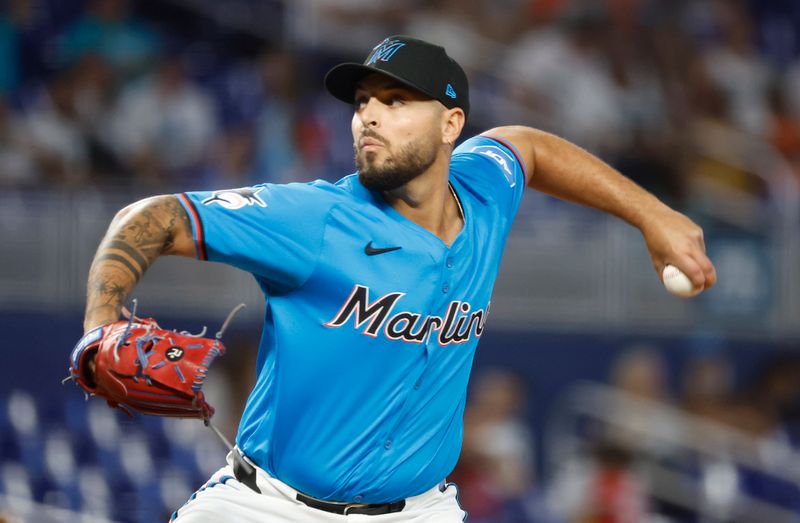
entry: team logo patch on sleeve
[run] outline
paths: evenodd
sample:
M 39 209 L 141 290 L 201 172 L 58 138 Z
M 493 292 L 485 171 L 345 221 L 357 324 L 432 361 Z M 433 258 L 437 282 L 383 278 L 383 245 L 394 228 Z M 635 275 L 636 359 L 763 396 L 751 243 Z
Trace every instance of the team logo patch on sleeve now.
M 510 186 L 513 187 L 516 185 L 516 180 L 514 174 L 513 166 L 516 162 L 514 158 L 501 148 L 493 145 L 482 145 L 473 147 L 470 151 L 476 153 L 484 155 L 490 158 L 499 165 L 502 169 L 505 177 Z
M 207 205 L 217 204 L 229 210 L 236 210 L 246 206 L 258 205 L 263 208 L 268 207 L 259 194 L 265 187 L 247 187 L 245 188 L 222 190 L 213 192 L 212 196 L 202 201 L 202 204 Z

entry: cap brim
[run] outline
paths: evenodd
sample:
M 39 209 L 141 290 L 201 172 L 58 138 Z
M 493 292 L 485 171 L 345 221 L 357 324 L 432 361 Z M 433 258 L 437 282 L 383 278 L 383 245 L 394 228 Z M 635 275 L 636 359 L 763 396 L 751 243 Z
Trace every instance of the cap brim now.
M 342 63 L 332 68 L 326 75 L 324 79 L 324 84 L 327 90 L 336 98 L 349 104 L 353 104 L 355 100 L 355 92 L 359 82 L 369 74 L 376 73 L 392 78 L 405 85 L 422 93 L 431 98 L 436 99 L 432 94 L 400 77 L 386 71 L 376 68 L 356 63 Z

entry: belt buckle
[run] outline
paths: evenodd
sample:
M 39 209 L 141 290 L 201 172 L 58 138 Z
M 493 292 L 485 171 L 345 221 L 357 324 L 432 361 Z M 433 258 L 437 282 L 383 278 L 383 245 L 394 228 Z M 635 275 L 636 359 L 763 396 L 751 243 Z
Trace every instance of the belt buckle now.
M 349 503 L 345 505 L 343 515 L 348 515 L 350 510 L 353 509 L 358 508 L 362 508 L 368 506 L 368 504 L 362 503 Z

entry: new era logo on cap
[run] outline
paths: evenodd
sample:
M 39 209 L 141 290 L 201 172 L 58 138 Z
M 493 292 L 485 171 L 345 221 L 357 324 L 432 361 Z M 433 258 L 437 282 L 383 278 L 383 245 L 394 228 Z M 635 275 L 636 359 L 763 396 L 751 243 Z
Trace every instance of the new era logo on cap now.
M 406 45 L 406 44 L 395 39 L 388 38 L 374 48 L 370 56 L 365 63 L 365 65 L 373 65 L 379 60 L 384 62 L 388 62 L 400 48 Z
M 353 104 L 356 88 L 361 80 L 370 74 L 377 73 L 388 76 L 440 102 L 447 108 L 461 108 L 468 117 L 469 111 L 469 90 L 467 77 L 463 70 L 446 52 L 441 46 L 403 35 L 394 35 L 383 40 L 373 48 L 362 64 L 351 62 L 337 65 L 329 71 L 325 78 L 325 85 L 329 92 L 342 101 Z

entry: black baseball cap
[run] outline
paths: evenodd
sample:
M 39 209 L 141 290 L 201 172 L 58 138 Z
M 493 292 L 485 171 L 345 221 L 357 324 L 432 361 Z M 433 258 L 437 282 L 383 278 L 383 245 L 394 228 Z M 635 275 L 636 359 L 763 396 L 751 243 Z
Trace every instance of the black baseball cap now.
M 354 102 L 356 88 L 359 81 L 372 72 L 386 75 L 439 101 L 448 108 L 460 107 L 467 116 L 469 112 L 469 90 L 467 77 L 460 65 L 447 55 L 443 47 L 418 39 L 400 35 L 387 37 L 373 49 L 362 64 L 356 63 L 342 63 L 332 68 L 325 77 L 325 87 L 335 97 L 350 104 Z

